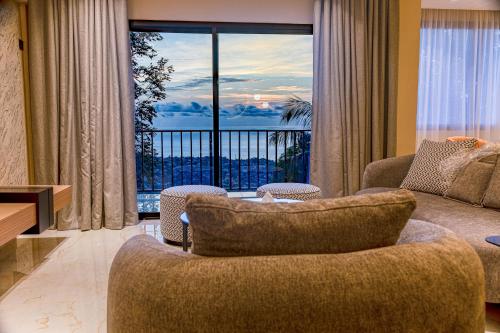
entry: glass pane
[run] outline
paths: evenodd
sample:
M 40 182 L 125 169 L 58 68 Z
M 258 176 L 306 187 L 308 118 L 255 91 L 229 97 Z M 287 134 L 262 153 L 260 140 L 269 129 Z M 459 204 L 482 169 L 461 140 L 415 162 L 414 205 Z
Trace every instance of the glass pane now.
M 222 183 L 224 187 L 233 190 L 253 190 L 260 185 L 274 181 L 294 181 L 307 182 L 309 154 L 311 103 L 312 95 L 312 47 L 313 37 L 308 35 L 236 34 L 220 34 L 219 39 L 220 105 L 221 148 L 222 161 L 221 165 Z M 288 120 L 287 115 L 296 116 Z
M 136 143 L 139 212 L 159 212 L 159 193 L 162 189 L 172 186 L 186 184 L 212 184 L 211 174 L 213 150 L 211 146 L 213 116 L 212 103 L 212 65 L 211 34 L 159 33 L 143 33 L 131 32 L 131 38 L 136 99 Z

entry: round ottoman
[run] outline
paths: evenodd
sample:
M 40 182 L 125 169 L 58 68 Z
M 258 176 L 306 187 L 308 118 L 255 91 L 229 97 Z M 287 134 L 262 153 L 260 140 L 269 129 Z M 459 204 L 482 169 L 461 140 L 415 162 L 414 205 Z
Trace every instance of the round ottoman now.
M 284 199 L 292 199 L 305 201 L 315 199 L 321 198 L 321 189 L 318 187 L 313 185 L 300 183 L 271 183 L 259 187 L 256 193 L 257 197 L 263 197 L 267 191 L 275 198 Z
M 183 186 L 179 186 L 171 187 L 162 191 L 160 197 L 160 211 L 161 231 L 165 242 L 176 245 L 182 245 L 182 223 L 179 216 L 185 211 L 185 200 L 188 194 L 193 193 L 198 193 L 217 196 L 227 196 L 227 192 L 225 189 L 217 187 L 205 185 L 185 185 Z M 188 241 L 191 241 L 191 233 L 189 230 Z

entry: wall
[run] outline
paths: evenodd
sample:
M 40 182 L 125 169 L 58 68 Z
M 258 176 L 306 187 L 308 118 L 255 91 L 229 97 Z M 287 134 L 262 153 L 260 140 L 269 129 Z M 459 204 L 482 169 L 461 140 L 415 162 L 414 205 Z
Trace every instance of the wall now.
M 281 23 L 312 24 L 313 20 L 313 0 L 209 0 L 211 1 L 203 0 L 128 0 L 129 19 L 138 20 L 157 20 L 190 21 L 235 22 L 260 23 Z
M 22 52 L 19 49 L 20 30 L 18 5 L 13 0 L 1 0 L 0 5 L 0 124 L 0 185 L 28 184 L 26 141 L 24 104 L 23 83 L 23 73 L 21 57 Z
M 397 105 L 397 132 L 396 155 L 399 156 L 414 153 L 416 146 L 416 120 L 418 97 L 418 80 L 420 37 L 421 4 L 420 0 L 400 0 L 399 35 L 399 49 Z

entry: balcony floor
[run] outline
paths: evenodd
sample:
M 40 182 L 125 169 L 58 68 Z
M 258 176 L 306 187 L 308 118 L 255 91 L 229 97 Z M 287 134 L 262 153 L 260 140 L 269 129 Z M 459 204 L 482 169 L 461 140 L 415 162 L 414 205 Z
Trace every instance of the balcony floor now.
M 156 213 L 160 211 L 160 193 L 152 194 L 147 194 L 141 193 L 137 195 L 138 212 L 143 213 Z M 249 198 L 256 197 L 256 192 L 228 192 L 228 197 L 241 198 Z

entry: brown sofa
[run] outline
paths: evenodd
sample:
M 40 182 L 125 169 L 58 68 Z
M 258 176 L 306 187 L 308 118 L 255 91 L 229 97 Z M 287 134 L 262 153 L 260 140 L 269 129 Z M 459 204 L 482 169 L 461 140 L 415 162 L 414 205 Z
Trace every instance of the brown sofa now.
M 477 252 L 482 261 L 484 267 L 486 280 L 486 301 L 493 303 L 500 303 L 500 248 L 485 241 L 487 236 L 500 234 L 500 212 L 492 209 L 477 207 L 470 204 L 449 199 L 436 195 L 418 192 L 414 192 L 417 199 L 417 207 L 413 214 L 412 218 L 431 222 L 447 228 L 451 230 L 470 243 Z M 363 190 L 358 193 L 363 194 L 391 191 L 400 186 L 412 163 L 414 155 L 386 159 L 372 163 L 366 167 L 363 182 Z
M 108 333 L 145 332 L 391 332 L 484 332 L 484 276 L 480 260 L 475 252 L 467 243 L 446 229 L 426 222 L 410 221 L 403 231 L 397 245 L 343 254 L 261 256 L 249 257 L 202 257 L 168 248 L 150 236 L 137 236 L 126 242 L 114 259 L 110 273 L 108 295 Z

